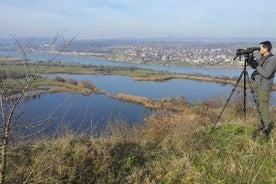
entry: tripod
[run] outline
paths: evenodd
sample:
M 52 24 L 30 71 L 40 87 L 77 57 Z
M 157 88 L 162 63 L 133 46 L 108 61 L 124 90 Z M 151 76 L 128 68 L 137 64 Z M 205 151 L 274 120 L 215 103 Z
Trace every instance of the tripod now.
M 246 81 L 248 82 L 253 99 L 254 102 L 256 107 L 260 123 L 261 123 L 261 129 L 265 128 L 264 127 L 264 122 L 261 116 L 261 115 L 260 111 L 258 107 L 258 103 L 255 95 L 254 92 L 253 88 L 252 83 L 250 80 L 249 75 L 246 69 L 248 61 L 249 55 L 245 56 L 244 64 L 243 66 L 243 70 L 240 75 L 235 85 L 230 94 L 230 95 L 227 100 L 226 103 L 223 108 L 218 117 L 211 130 L 211 134 L 215 129 L 215 127 L 220 119 L 223 113 L 231 98 L 235 91 L 238 86 L 238 85 L 242 78 L 242 76 L 244 80 L 243 91 L 243 112 L 244 120 L 245 122 L 246 116 Z

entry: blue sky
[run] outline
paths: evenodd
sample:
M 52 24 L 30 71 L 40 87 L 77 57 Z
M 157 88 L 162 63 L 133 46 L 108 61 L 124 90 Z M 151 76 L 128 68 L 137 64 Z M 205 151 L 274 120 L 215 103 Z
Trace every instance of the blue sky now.
M 271 38 L 276 39 L 276 0 L 0 0 L 0 22 L 1 26 L 0 33 L 0 38 L 6 38 L 13 34 L 19 37 L 54 37 L 56 33 L 65 30 L 64 37 L 71 37 L 79 32 L 78 39 L 89 38 L 89 39 L 112 38 L 170 38 L 222 37 L 227 38 L 238 37 Z

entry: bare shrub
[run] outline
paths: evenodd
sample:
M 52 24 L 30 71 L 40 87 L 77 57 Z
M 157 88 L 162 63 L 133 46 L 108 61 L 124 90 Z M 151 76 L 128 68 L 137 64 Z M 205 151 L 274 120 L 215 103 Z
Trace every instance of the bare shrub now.
M 1 154 L 0 161 L 1 159 L 0 172 L 0 183 L 6 183 L 6 178 L 10 173 L 9 167 L 11 167 L 9 161 L 9 157 L 12 153 L 12 147 L 11 142 L 15 137 L 19 135 L 17 131 L 23 128 L 31 127 L 33 126 L 25 125 L 20 121 L 21 111 L 19 114 L 17 113 L 18 107 L 25 95 L 31 87 L 34 82 L 39 78 L 40 78 L 41 74 L 45 72 L 45 68 L 40 70 L 39 65 L 31 65 L 29 60 L 27 57 L 27 46 L 31 43 L 32 39 L 25 45 L 22 45 L 17 38 L 13 36 L 14 40 L 16 43 L 23 57 L 21 64 L 24 66 L 25 72 L 25 76 L 24 80 L 13 79 L 13 82 L 18 85 L 11 85 L 11 80 L 1 80 L 0 87 L 0 101 L 1 113 L 0 136 Z M 46 66 L 49 67 L 54 60 L 74 39 L 77 35 L 73 39 L 63 45 L 60 51 L 53 56 L 53 58 L 48 61 Z M 17 98 L 14 100 L 9 100 L 10 96 L 16 92 Z M 50 45 L 54 45 L 60 35 L 57 34 L 57 36 Z M 8 66 L 5 67 L 11 71 Z
M 91 82 L 87 80 L 84 80 L 80 82 L 80 85 L 84 87 L 85 88 L 93 90 L 97 87 L 95 86 L 91 83 Z
M 59 82 L 63 82 L 67 81 L 63 78 L 58 76 L 54 78 L 56 79 L 55 80 Z
M 200 125 L 207 126 L 214 123 L 217 117 L 217 114 L 214 112 L 212 107 L 207 103 L 208 104 L 202 104 L 202 105 L 197 107 L 196 110 L 195 110 L 198 116 L 197 115 L 196 120 Z
M 233 106 L 234 114 L 235 116 L 240 117 L 243 115 L 244 109 L 244 104 L 243 95 L 237 95 L 231 102 L 232 108 Z
M 66 79 L 66 83 L 67 82 L 71 84 L 76 85 L 78 84 L 78 81 L 75 79 Z
M 219 96 L 214 96 L 214 97 L 199 101 L 198 101 L 193 104 L 197 105 L 201 105 L 206 106 L 209 108 L 215 108 L 222 107 L 224 104 L 223 99 Z

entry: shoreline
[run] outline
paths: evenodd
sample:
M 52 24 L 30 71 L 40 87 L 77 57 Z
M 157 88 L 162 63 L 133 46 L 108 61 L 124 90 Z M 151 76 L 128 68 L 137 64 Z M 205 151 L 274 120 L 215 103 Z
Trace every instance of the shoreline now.
M 224 77 L 226 76 L 215 77 L 202 74 L 192 74 L 176 73 L 165 71 L 159 71 L 151 69 L 144 69 L 136 67 L 129 67 L 107 66 L 99 66 L 83 64 L 79 63 L 59 62 L 55 63 L 47 62 L 33 63 L 31 62 L 27 64 L 31 72 L 33 70 L 42 74 L 54 74 L 56 73 L 73 74 L 102 75 L 111 75 L 126 76 L 130 77 L 134 80 L 139 81 L 158 81 L 160 82 L 173 79 L 179 79 L 196 80 L 208 82 L 212 82 L 224 84 L 230 84 L 235 85 L 237 81 L 236 77 Z M 20 72 L 24 72 L 25 68 L 25 62 L 15 62 L 19 60 L 15 57 L 13 62 L 5 61 L 7 62 L 1 62 L 1 65 L 5 65 L 9 66 L 10 70 L 18 73 Z M 272 90 L 274 91 L 276 90 L 276 86 L 274 83 Z M 219 68 L 216 66 L 206 66 L 204 67 Z M 243 86 L 243 82 L 239 82 L 239 86 Z
M 70 93 L 79 93 L 83 95 L 97 94 L 101 94 L 107 97 L 117 99 L 122 101 L 131 102 L 143 105 L 145 107 L 151 109 L 158 109 L 163 107 L 163 103 L 159 100 L 155 101 L 143 96 L 136 96 L 136 95 L 120 93 L 116 94 L 110 94 L 94 85 L 94 84 L 88 81 L 77 81 L 73 79 L 63 78 L 57 78 L 53 79 L 46 77 L 42 77 L 35 81 L 29 90 L 34 90 L 33 94 L 28 92 L 23 96 L 26 98 L 39 98 L 40 95 L 46 94 L 63 92 Z M 126 72 L 125 69 L 127 68 L 118 67 L 99 67 L 95 67 L 93 72 L 89 67 L 90 73 L 88 73 L 84 70 L 77 70 L 80 72 L 77 74 L 100 75 L 115 75 L 128 76 L 137 81 L 158 81 L 160 82 L 168 80 L 176 79 L 195 80 L 207 82 L 212 82 L 216 83 L 236 85 L 237 80 L 222 78 L 205 76 L 201 75 L 196 75 L 180 74 L 165 72 L 154 72 L 150 70 L 130 68 L 127 69 L 131 69 L 130 73 L 119 73 L 122 72 Z M 12 86 L 15 79 L 7 79 L 12 81 L 7 81 L 8 84 Z M 243 87 L 243 79 L 238 85 L 239 87 Z M 58 72 L 60 66 L 53 66 Z M 12 95 L 12 99 L 16 99 L 16 95 Z M 273 91 L 276 91 L 276 86 L 274 84 Z M 51 86 L 48 88 L 43 89 L 43 86 Z M 66 73 L 66 69 L 65 71 L 57 73 Z M 67 74 L 75 74 L 74 72 Z M 16 65 L 17 69 L 20 66 Z M 13 86 L 16 89 L 15 85 Z M 61 67 L 64 68 L 64 66 Z
M 243 66 L 239 64 L 235 65 L 224 65 L 220 64 L 214 65 L 202 65 L 184 64 L 180 64 L 181 62 L 176 63 L 178 64 L 172 64 L 164 62 L 163 63 L 151 62 L 144 63 L 135 61 L 123 61 L 111 59 L 105 57 L 99 57 L 100 54 L 84 53 L 76 53 L 78 54 L 62 52 L 60 55 L 73 56 L 73 57 L 78 56 L 83 57 L 96 59 L 110 61 L 122 63 L 127 63 L 151 65 L 162 66 L 185 67 L 205 68 L 224 69 L 238 69 L 243 68 Z M 50 52 L 52 54 L 56 54 L 58 53 Z M 104 54 L 100 55 L 102 56 Z
M 142 64 L 149 65 L 163 66 L 182 67 L 188 67 L 201 68 L 228 69 L 239 69 L 244 67 L 237 62 L 237 64 L 235 65 L 227 65 L 229 64 L 224 65 L 222 65 L 226 63 L 221 64 L 211 65 L 205 64 L 207 65 L 203 65 L 185 64 L 181 64 L 181 62 L 177 62 L 174 64 L 169 63 L 171 62 L 159 62 L 161 63 L 154 62 L 150 62 L 144 63 L 136 61 L 123 61 L 115 59 L 110 59 L 103 54 L 95 53 L 79 53 L 81 52 L 75 53 L 62 52 L 50 51 L 44 52 L 48 54 L 49 54 L 65 56 L 80 57 L 96 59 L 102 60 L 115 62 L 122 63 Z M 0 54 L 0 60 L 1 62 L 1 58 L 6 58 L 17 59 L 16 61 L 21 60 L 19 59 L 25 60 L 25 58 L 14 57 L 10 56 L 1 56 Z M 34 53 L 39 53 L 38 51 L 36 52 L 31 52 Z

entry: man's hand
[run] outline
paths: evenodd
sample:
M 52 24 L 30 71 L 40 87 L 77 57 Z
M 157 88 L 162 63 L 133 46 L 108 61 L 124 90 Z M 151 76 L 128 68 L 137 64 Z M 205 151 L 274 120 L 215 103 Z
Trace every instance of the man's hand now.
M 258 63 L 256 60 L 256 58 L 252 55 L 250 55 L 247 59 L 247 63 L 254 69 L 256 69 L 259 64 Z

